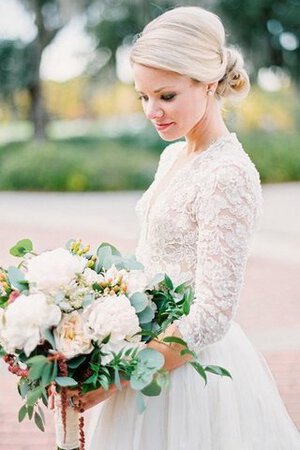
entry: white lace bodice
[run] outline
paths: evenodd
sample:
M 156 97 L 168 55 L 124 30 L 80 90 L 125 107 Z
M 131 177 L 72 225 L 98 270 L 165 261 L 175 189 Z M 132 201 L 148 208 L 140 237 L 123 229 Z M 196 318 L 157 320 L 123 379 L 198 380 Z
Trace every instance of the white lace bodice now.
M 195 299 L 188 316 L 181 317 L 177 324 L 182 335 L 192 349 L 198 352 L 206 346 L 221 339 L 228 330 L 235 313 L 243 280 L 252 235 L 262 211 L 262 194 L 259 175 L 253 163 L 243 149 L 235 134 L 230 135 L 219 139 L 202 152 L 195 155 L 172 175 L 172 170 L 178 158 L 184 150 L 185 142 L 181 141 L 168 145 L 162 153 L 153 183 L 138 201 L 136 207 L 141 226 L 140 236 L 135 255 L 144 265 L 149 276 L 165 272 L 178 284 L 189 279 L 195 288 Z

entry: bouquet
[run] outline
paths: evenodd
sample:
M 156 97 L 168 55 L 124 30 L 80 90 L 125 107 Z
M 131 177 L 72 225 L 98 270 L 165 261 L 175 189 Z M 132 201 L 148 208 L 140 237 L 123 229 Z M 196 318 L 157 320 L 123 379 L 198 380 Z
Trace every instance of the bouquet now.
M 25 403 L 19 411 L 19 421 L 33 418 L 38 428 L 44 431 L 45 421 L 41 403 L 47 406 L 54 398 L 57 447 L 61 449 L 84 449 L 84 417 L 67 400 L 67 389 L 77 387 L 83 394 L 101 387 L 107 391 L 113 383 L 120 391 L 124 380 L 137 392 L 137 407 L 142 414 L 145 407 L 144 396 L 157 396 L 168 383 L 168 374 L 164 367 L 164 358 L 161 353 L 147 346 L 147 342 L 153 339 L 159 339 L 166 345 L 173 343 L 182 346 L 181 355 L 190 354 L 189 362 L 207 383 L 207 372 L 230 377 L 230 373 L 224 368 L 212 365 L 204 367 L 182 339 L 175 337 L 161 337 L 166 328 L 184 314 L 188 314 L 194 297 L 193 290 L 186 282 L 175 287 L 168 274 L 158 274 L 151 280 L 147 279 L 142 266 L 133 256 L 124 256 L 111 244 L 103 243 L 91 254 L 89 246 L 83 246 L 80 240 L 70 240 L 65 247 L 36 254 L 29 239 L 20 240 L 9 252 L 22 259 L 18 267 L 0 268 L 0 351 L 11 372 L 18 376 L 18 391 Z

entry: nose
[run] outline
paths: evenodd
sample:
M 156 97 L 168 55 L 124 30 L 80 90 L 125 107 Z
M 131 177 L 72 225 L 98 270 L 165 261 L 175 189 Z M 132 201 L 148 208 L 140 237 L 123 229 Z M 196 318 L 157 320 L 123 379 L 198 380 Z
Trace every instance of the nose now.
M 148 101 L 144 108 L 144 112 L 148 120 L 156 120 L 154 119 L 159 118 L 163 117 L 164 113 L 162 109 L 156 104 L 153 102 Z

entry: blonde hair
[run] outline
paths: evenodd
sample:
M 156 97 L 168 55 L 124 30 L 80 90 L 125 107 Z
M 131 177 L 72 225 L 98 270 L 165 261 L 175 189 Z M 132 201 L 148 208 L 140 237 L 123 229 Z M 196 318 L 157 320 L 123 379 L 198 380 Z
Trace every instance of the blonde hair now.
M 240 51 L 235 48 L 225 46 L 225 33 L 223 25 L 218 16 L 200 7 L 178 7 L 164 13 L 146 25 L 143 31 L 139 34 L 132 47 L 130 58 L 131 64 L 136 63 L 155 68 L 172 71 L 189 77 L 200 82 L 209 83 L 218 82 L 216 93 L 217 98 L 226 97 L 244 97 L 248 94 L 250 87 L 249 79 L 244 67 L 244 62 Z

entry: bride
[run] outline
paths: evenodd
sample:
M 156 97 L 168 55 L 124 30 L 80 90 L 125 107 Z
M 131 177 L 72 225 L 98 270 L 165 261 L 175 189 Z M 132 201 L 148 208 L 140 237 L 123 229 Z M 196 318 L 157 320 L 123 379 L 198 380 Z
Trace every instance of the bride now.
M 236 49 L 226 47 L 224 27 L 217 16 L 199 7 L 178 7 L 163 14 L 148 24 L 132 46 L 131 59 L 136 89 L 140 97 L 146 117 L 150 120 L 163 140 L 171 142 L 162 153 L 154 181 L 138 202 L 137 210 L 141 223 L 141 232 L 136 254 L 149 276 L 166 271 L 177 283 L 191 279 L 195 289 L 196 296 L 188 316 L 181 318 L 167 330 L 166 334 L 182 337 L 197 354 L 204 365 L 213 364 L 223 366 L 231 372 L 232 379 L 210 376 L 206 387 L 192 366 L 185 364 L 186 358 L 180 356 L 175 344 L 167 346 L 152 341 L 148 345 L 164 353 L 165 367 L 171 371 L 170 384 L 159 397 L 148 398 L 145 412 L 140 416 L 137 411 L 135 393 L 128 385 L 118 392 L 113 386 L 108 393 L 100 389 L 80 397 L 84 410 L 99 404 L 92 413 L 88 450 L 300 450 L 300 437 L 282 402 L 269 369 L 261 355 L 257 352 L 235 320 L 251 239 L 262 210 L 262 195 L 258 172 L 234 133 L 228 130 L 221 115 L 221 100 L 226 97 L 243 97 L 249 92 L 249 82 L 240 53 Z M 75 405 L 80 398 L 73 396 Z

